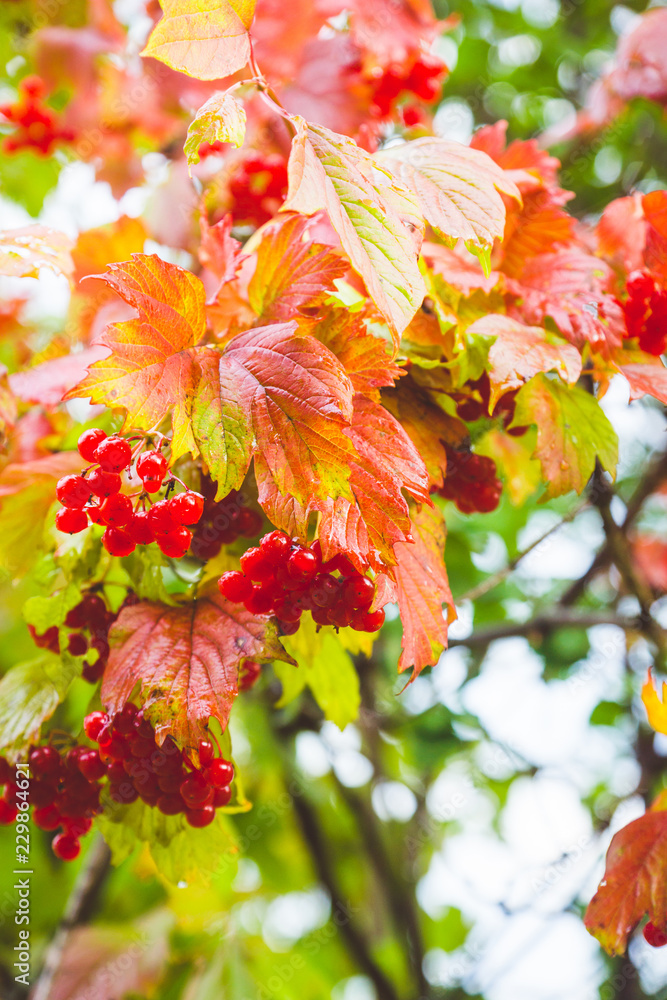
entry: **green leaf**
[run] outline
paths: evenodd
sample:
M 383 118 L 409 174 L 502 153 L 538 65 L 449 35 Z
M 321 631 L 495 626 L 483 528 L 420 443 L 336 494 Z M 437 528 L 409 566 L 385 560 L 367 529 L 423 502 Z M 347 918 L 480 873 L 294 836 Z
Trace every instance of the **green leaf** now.
M 202 143 L 226 142 L 234 144 L 237 148 L 243 146 L 246 123 L 246 112 L 241 102 L 228 91 L 218 91 L 211 96 L 199 109 L 189 127 L 184 149 L 189 167 L 200 162 L 199 149 Z
M 23 749 L 38 738 L 43 722 L 51 716 L 66 693 L 71 677 L 66 675 L 59 657 L 46 652 L 39 657 L 11 668 L 0 681 L 0 748 L 6 751 Z
M 341 729 L 357 718 L 360 705 L 359 679 L 353 663 L 343 646 L 343 641 L 328 625 L 318 630 L 309 615 L 303 618 L 299 631 L 295 635 L 282 637 L 283 645 L 298 663 L 298 671 L 286 664 L 274 663 L 274 669 L 283 685 L 283 693 L 278 706 L 290 703 L 307 685 L 328 720 L 332 721 Z
M 559 378 L 551 378 L 539 373 L 517 393 L 515 414 L 513 425 L 535 424 L 537 428 L 537 445 L 534 455 L 540 462 L 546 490 L 541 500 L 554 498 L 574 489 L 578 493 L 582 492 L 594 470 L 596 458 L 614 478 L 618 456 L 618 437 L 595 397 L 577 386 L 568 388 Z
M 42 635 L 48 628 L 62 625 L 69 611 L 75 607 L 81 600 L 81 590 L 73 583 L 69 583 L 63 589 L 48 597 L 36 596 L 28 599 L 24 606 L 23 615 L 26 622 L 34 627 L 38 635 Z
M 208 884 L 222 865 L 236 864 L 238 852 L 235 846 L 232 830 L 221 809 L 216 811 L 215 819 L 208 827 L 197 829 L 187 824 L 184 815 L 166 816 L 156 808 L 148 806 L 140 800 L 126 806 L 120 806 L 109 800 L 104 803 L 104 810 L 95 820 L 111 850 L 113 863 L 118 865 L 138 847 L 146 845 L 160 875 L 172 883 L 184 882 Z
M 417 263 L 423 230 L 423 220 L 414 196 L 353 141 L 320 125 L 311 125 L 296 115 L 293 120 L 297 130 L 289 160 L 289 191 L 283 209 L 310 215 L 322 210 L 326 212 L 353 267 L 364 280 L 369 294 L 396 336 L 404 330 L 424 298 L 425 284 Z

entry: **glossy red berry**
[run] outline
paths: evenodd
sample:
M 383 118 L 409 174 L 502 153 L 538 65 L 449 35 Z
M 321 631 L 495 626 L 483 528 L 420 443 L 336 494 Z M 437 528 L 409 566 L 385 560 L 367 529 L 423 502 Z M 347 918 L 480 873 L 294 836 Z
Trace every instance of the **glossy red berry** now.
M 56 805 L 52 804 L 46 806 L 34 809 L 32 813 L 32 817 L 35 824 L 41 829 L 47 831 L 52 831 L 58 828 L 62 822 L 62 818 L 58 810 Z
M 31 749 L 28 755 L 28 762 L 34 777 L 41 778 L 48 778 L 53 777 L 58 774 L 61 766 L 61 761 L 59 753 L 54 747 L 48 746 L 38 746 Z
M 199 741 L 198 750 L 199 758 L 201 766 L 204 767 L 208 766 L 214 759 L 214 747 L 211 741 L 203 739 Z
M 315 554 L 308 549 L 304 548 L 296 548 L 290 555 L 287 561 L 287 570 L 290 576 L 297 580 L 305 582 L 312 580 L 316 576 L 318 569 L 318 562 Z
M 125 526 L 125 530 L 132 540 L 139 545 L 146 545 L 152 543 L 155 539 L 155 535 L 149 520 L 148 511 L 136 511 Z
M 83 508 L 88 501 L 91 493 L 88 483 L 81 475 L 68 475 L 60 479 L 56 486 L 56 494 L 57 498 L 65 507 L 74 509 Z
M 137 473 L 142 480 L 151 479 L 162 481 L 167 471 L 168 465 L 166 458 L 157 450 L 150 450 L 141 454 L 137 460 L 136 465 L 136 469 Z
M 15 806 L 11 805 L 4 799 L 0 799 L 0 824 L 7 825 L 13 823 L 16 819 L 18 814 L 18 810 Z
M 163 479 L 152 477 L 148 477 L 142 480 L 144 491 L 149 494 L 153 494 L 157 493 L 161 490 L 163 483 Z
M 269 559 L 275 563 L 283 562 L 288 556 L 290 552 L 292 543 L 290 538 L 286 533 L 279 530 L 275 530 L 265 535 L 264 535 L 260 542 L 260 549 Z
M 167 556 L 171 558 L 180 558 L 184 556 L 190 546 L 192 536 L 186 527 L 179 527 L 165 534 L 159 535 L 157 539 L 158 544 L 162 552 Z
M 160 500 L 151 507 L 148 512 L 148 519 L 152 529 L 156 535 L 165 535 L 174 530 L 180 527 L 175 517 L 169 500 Z
M 204 509 L 204 497 L 193 491 L 188 490 L 173 497 L 169 502 L 172 515 L 179 525 L 188 526 L 198 523 L 202 516 Z
M 213 786 L 220 787 L 230 785 L 234 776 L 234 769 L 231 763 L 221 758 L 215 758 L 206 769 L 206 778 Z
M 212 804 L 215 809 L 227 806 L 232 799 L 232 791 L 230 786 L 223 786 L 225 787 L 215 788 L 213 800 Z
M 193 827 L 198 828 L 208 826 L 214 820 L 215 814 L 215 809 L 213 805 L 207 805 L 199 809 L 187 809 L 185 814 L 188 824 Z
M 659 929 L 650 921 L 644 926 L 643 935 L 648 944 L 656 948 L 665 946 L 667 943 L 667 933 Z
M 259 547 L 250 547 L 240 558 L 241 568 L 247 577 L 254 582 L 259 582 L 266 581 L 272 578 L 276 563 L 274 562 L 275 556 Z
M 96 468 L 91 471 L 86 479 L 91 493 L 102 499 L 110 496 L 119 493 L 122 483 L 120 475 L 112 472 L 106 472 L 100 468 Z
M 355 612 L 353 622 L 354 628 L 359 631 L 374 632 L 379 631 L 385 620 L 385 613 L 383 609 L 379 609 L 373 612 L 365 611 Z
M 237 603 L 243 603 L 250 597 L 253 592 L 253 586 L 250 580 L 243 573 L 236 571 L 227 571 L 218 579 L 218 587 L 223 597 L 232 602 Z
M 118 473 L 127 468 L 131 464 L 132 453 L 130 444 L 124 439 L 116 435 L 108 437 L 99 444 L 95 452 L 95 459 L 99 464 L 103 470 L 107 472 Z
M 84 656 L 88 649 L 88 643 L 84 635 L 78 632 L 70 634 L 68 641 L 68 651 L 74 656 Z
M 101 779 L 106 774 L 106 768 L 97 751 L 93 749 L 87 749 L 79 757 L 77 761 L 77 766 L 81 773 L 87 780 L 92 781 Z
M 107 436 L 105 432 L 99 428 L 91 428 L 80 435 L 77 445 L 79 453 L 87 462 L 92 463 L 97 461 L 96 454 L 96 449 Z
M 105 712 L 99 711 L 94 711 L 85 717 L 84 722 L 84 731 L 87 737 L 93 742 L 97 742 L 100 733 L 109 723 L 109 717 Z
M 271 612 L 273 604 L 273 600 L 270 594 L 263 590 L 261 586 L 255 586 L 251 595 L 245 602 L 246 609 L 254 614 L 267 614 Z
M 132 502 L 130 498 L 123 494 L 118 493 L 108 497 L 102 504 L 100 510 L 101 517 L 106 524 L 113 527 L 124 527 L 132 517 L 133 513 Z
M 367 577 L 358 575 L 347 578 L 344 584 L 342 590 L 343 599 L 347 607 L 354 610 L 361 609 L 367 609 L 371 606 L 375 593 L 375 585 L 372 580 Z
M 195 772 L 182 782 L 180 786 L 180 793 L 184 801 L 189 808 L 198 808 L 210 802 L 213 797 L 213 790 L 204 777 L 199 772 Z
M 55 525 L 58 530 L 64 533 L 73 534 L 78 533 L 85 529 L 88 525 L 88 516 L 84 509 L 64 507 L 56 513 L 55 520 Z
M 60 833 L 54 839 L 52 843 L 53 850 L 57 857 L 64 861 L 72 861 L 80 854 L 80 841 L 74 836 L 67 833 Z
M 102 537 L 102 544 L 110 555 L 118 557 L 122 557 L 130 555 L 136 547 L 135 543 L 129 534 L 121 528 L 111 527 L 107 527 Z
M 99 505 L 95 506 L 88 506 L 85 510 L 91 522 L 94 524 L 106 526 Z

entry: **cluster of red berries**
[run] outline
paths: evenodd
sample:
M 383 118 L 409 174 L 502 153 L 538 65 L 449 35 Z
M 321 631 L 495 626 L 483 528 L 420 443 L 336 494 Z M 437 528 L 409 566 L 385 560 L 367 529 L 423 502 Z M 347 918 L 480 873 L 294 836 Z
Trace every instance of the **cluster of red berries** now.
M 451 393 L 457 404 L 457 415 L 466 422 L 473 422 L 480 419 L 489 417 L 489 407 L 491 395 L 491 385 L 488 373 L 484 372 L 479 378 L 466 383 L 467 394 L 459 393 Z M 497 401 L 491 413 L 491 417 L 502 417 L 504 427 L 508 434 L 515 437 L 522 436 L 529 429 L 525 426 L 510 427 L 515 415 L 517 390 L 512 390 L 503 394 Z
M 503 485 L 496 475 L 496 464 L 490 457 L 478 455 L 468 450 L 458 450 L 447 445 L 447 472 L 443 486 L 436 490 L 439 495 L 454 502 L 461 512 L 467 514 L 476 512 L 489 513 L 498 507 Z
M 98 427 L 83 432 L 78 442 L 78 451 L 84 459 L 95 464 L 79 475 L 69 475 L 58 480 L 55 494 L 64 507 L 56 514 L 56 527 L 61 531 L 73 534 L 84 530 L 90 522 L 105 526 L 102 543 L 111 556 L 129 556 L 138 545 L 146 545 L 156 541 L 164 555 L 174 558 L 181 558 L 190 546 L 192 535 L 188 529 L 200 520 L 204 508 L 204 497 L 190 490 L 166 498 L 177 480 L 170 476 L 165 497 L 145 509 L 148 496 L 161 490 L 168 468 L 167 458 L 157 449 L 145 450 L 136 458 L 135 469 L 143 487 L 134 506 L 131 496 L 121 493 L 122 481 L 120 473 L 130 468 L 133 460 L 132 448 L 127 440 L 117 435 L 109 436 Z
M 39 828 L 46 831 L 60 830 L 52 842 L 53 852 L 64 861 L 74 860 L 80 852 L 80 838 L 91 829 L 92 818 L 100 809 L 101 778 L 106 774 L 106 767 L 95 750 L 82 745 L 74 746 L 62 756 L 54 746 L 32 746 L 27 754 L 30 771 L 29 802 L 33 808 L 32 819 Z M 7 760 L 0 757 L 0 782 L 6 785 L 0 804 L 0 823 L 12 823 L 17 817 L 17 786 L 12 779 L 12 770 Z
M 657 948 L 667 945 L 667 933 L 666 933 L 658 928 L 650 921 L 643 927 L 643 935 L 648 944 Z
M 216 486 L 211 480 L 202 478 L 201 490 L 206 498 L 203 509 L 203 513 L 194 532 L 191 545 L 191 552 L 196 558 L 206 561 L 216 556 L 224 545 L 230 545 L 238 538 L 255 538 L 262 528 L 263 520 L 261 515 L 258 511 L 246 506 L 242 502 L 242 496 L 236 491 L 231 491 L 222 501 L 214 501 Z
M 102 678 L 109 654 L 108 632 L 119 614 L 109 610 L 103 598 L 92 591 L 85 594 L 81 602 L 69 611 L 64 622 L 65 627 L 71 629 L 67 643 L 67 650 L 74 656 L 82 656 L 92 650 L 97 651 L 98 657 L 94 662 L 84 661 L 82 676 L 91 683 L 95 683 Z M 55 625 L 38 636 L 33 625 L 27 625 L 37 647 L 48 649 L 57 654 L 61 651 L 60 647 L 59 630 Z M 134 592 L 129 592 L 119 610 L 136 603 L 138 599 Z
M 205 827 L 213 821 L 216 809 L 227 805 L 232 798 L 231 785 L 234 775 L 233 765 L 221 756 L 216 756 L 213 742 L 201 739 L 198 748 L 200 769 L 195 768 L 184 751 L 180 750 L 169 736 L 161 746 L 156 744 L 154 728 L 134 704 L 129 702 L 112 717 L 101 711 L 92 712 L 84 719 L 84 731 L 89 739 L 98 744 L 100 761 L 109 780 L 109 796 L 119 804 L 129 804 L 139 799 L 151 807 L 156 807 L 165 815 L 185 814 L 186 821 L 193 827 Z
M 375 584 L 371 579 L 359 573 L 344 555 L 338 555 L 323 563 L 319 540 L 307 547 L 291 539 L 283 531 L 275 530 L 262 537 L 259 546 L 249 548 L 241 557 L 241 571 L 226 571 L 218 581 L 219 590 L 227 600 L 243 604 L 251 613 L 276 615 L 283 634 L 293 634 L 298 630 L 301 614 L 308 609 L 317 625 L 350 626 L 358 631 L 377 632 L 386 618 L 383 610 L 369 611 L 375 596 Z
M 53 145 L 60 141 L 71 142 L 75 136 L 71 130 L 62 127 L 56 113 L 42 102 L 47 90 L 40 77 L 31 76 L 24 79 L 19 85 L 20 98 L 14 103 L 0 106 L 0 114 L 8 121 L 16 125 L 15 131 L 4 139 L 3 150 L 6 154 L 12 154 L 23 148 L 32 148 L 44 157 L 50 154 Z
M 232 201 L 230 209 L 236 223 L 246 223 L 257 227 L 271 219 L 279 209 L 287 194 L 288 178 L 286 160 L 279 154 L 263 155 L 259 153 L 253 153 L 245 159 L 229 182 L 229 193 Z
M 629 338 L 638 338 L 641 350 L 659 356 L 667 351 L 667 290 L 659 288 L 653 278 L 646 271 L 636 271 L 629 276 L 626 287 L 629 296 L 623 306 Z
M 439 95 L 442 83 L 447 71 L 447 66 L 436 56 L 425 53 L 419 53 L 410 66 L 391 65 L 372 80 L 372 101 L 370 111 L 376 117 L 386 117 L 390 115 L 399 97 L 406 93 L 411 93 L 425 103 L 433 103 Z M 403 116 L 406 125 L 416 124 L 421 118 L 418 108 L 408 108 Z

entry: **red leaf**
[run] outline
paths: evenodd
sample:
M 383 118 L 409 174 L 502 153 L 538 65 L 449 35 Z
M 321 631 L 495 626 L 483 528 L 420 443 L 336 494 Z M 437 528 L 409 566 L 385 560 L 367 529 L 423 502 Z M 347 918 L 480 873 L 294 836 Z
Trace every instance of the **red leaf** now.
M 618 368 L 628 381 L 630 388 L 630 402 L 644 395 L 652 396 L 667 405 L 667 369 L 659 358 L 654 358 L 652 363 L 642 363 L 620 364 Z
M 647 265 L 663 282 L 667 284 L 667 192 L 663 190 L 657 190 L 643 196 L 642 204 L 647 225 L 645 257 Z
M 312 336 L 298 333 L 295 322 L 251 330 L 232 339 L 221 356 L 216 350 L 202 349 L 196 352 L 201 374 L 193 408 L 193 424 L 196 441 L 219 486 L 220 497 L 240 486 L 253 453 L 260 492 L 260 504 L 271 510 L 273 492 L 293 497 L 304 506 L 313 500 L 347 492 L 348 467 L 353 450 L 343 430 L 352 413 L 352 384 L 336 356 Z
M 65 397 L 90 396 L 92 401 L 127 410 L 126 425 L 147 430 L 157 425 L 171 412 L 173 432 L 172 452 L 174 459 L 195 447 L 190 424 L 190 409 L 195 388 L 196 373 L 192 349 L 205 333 L 204 287 L 199 279 L 189 271 L 164 261 L 156 255 L 133 254 L 132 262 L 111 265 L 104 279 L 129 304 L 138 311 L 138 318 L 111 325 L 101 340 L 112 352 L 110 356 L 92 366 L 86 378 Z
M 612 201 L 604 210 L 596 228 L 598 243 L 598 249 L 601 255 L 612 263 L 628 272 L 644 267 L 643 253 L 646 242 L 646 227 L 640 194 L 636 194 Z
M 667 541 L 651 535 L 641 535 L 632 541 L 632 553 L 641 574 L 646 580 L 650 586 L 663 593 L 667 592 Z
M 413 668 L 412 680 L 427 666 L 437 663 L 440 655 L 447 646 L 447 620 L 443 614 L 443 603 L 446 607 L 450 622 L 456 615 L 444 562 L 446 531 L 442 513 L 438 507 L 429 508 L 423 507 L 419 512 L 412 511 L 412 532 L 414 544 L 399 543 L 395 546 L 397 594 L 403 631 L 401 656 L 398 667 L 400 672 Z
M 94 346 L 78 353 L 63 356 L 10 375 L 9 384 L 14 394 L 24 402 L 39 404 L 48 407 L 56 406 L 61 402 L 65 393 L 78 384 L 85 376 L 89 367 L 98 360 L 106 356 L 107 352 L 102 346 Z
M 344 276 L 348 268 L 347 263 L 329 247 L 313 241 L 309 237 L 309 231 L 317 220 L 290 213 L 281 214 L 262 229 L 262 238 L 257 251 L 256 269 L 248 287 L 250 305 L 265 324 L 288 321 L 319 307 L 336 289 L 335 280 Z
M 392 386 L 395 380 L 404 374 L 404 370 L 391 360 L 387 342 L 367 332 L 363 316 L 341 308 L 330 308 L 324 319 L 312 332 L 336 355 L 350 377 L 355 392 L 373 396 L 378 388 Z
M 251 615 L 243 606 L 226 602 L 216 589 L 190 603 L 176 608 L 154 603 L 141 603 L 122 610 L 110 633 L 111 654 L 105 671 L 101 694 L 104 705 L 112 713 L 121 709 L 137 685 L 160 744 L 169 734 L 181 745 L 194 748 L 205 734 L 208 721 L 213 716 L 225 729 L 234 698 L 238 692 L 238 671 L 243 659 L 265 661 L 275 659 L 293 662 L 278 641 L 274 625 L 265 617 Z
M 660 930 L 667 931 L 667 812 L 661 810 L 647 812 L 614 835 L 607 854 L 605 876 L 588 907 L 585 918 L 585 925 L 611 956 L 625 952 L 629 936 L 645 914 Z

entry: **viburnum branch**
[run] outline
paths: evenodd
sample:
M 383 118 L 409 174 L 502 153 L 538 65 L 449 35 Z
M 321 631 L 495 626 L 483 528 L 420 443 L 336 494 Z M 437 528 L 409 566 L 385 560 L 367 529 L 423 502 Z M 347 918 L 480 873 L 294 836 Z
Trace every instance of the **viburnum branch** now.
M 612 625 L 627 630 L 641 631 L 641 622 L 638 616 L 633 617 L 614 614 L 610 612 L 582 612 L 557 607 L 550 611 L 541 612 L 524 623 L 511 622 L 497 626 L 475 630 L 470 636 L 460 639 L 450 639 L 449 649 L 457 646 L 478 647 L 482 648 L 497 640 L 517 636 L 541 636 L 560 628 L 572 627 L 587 628 L 603 625 Z

